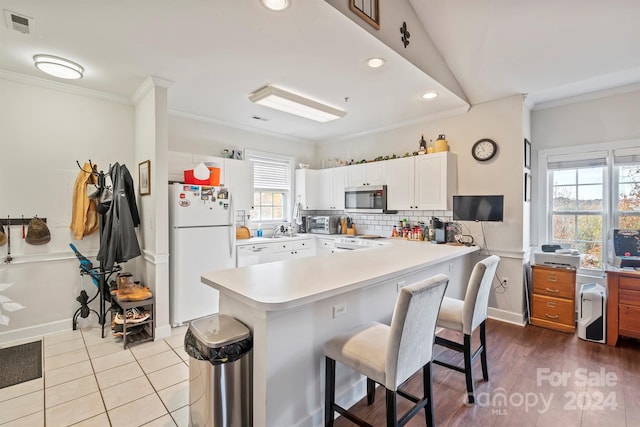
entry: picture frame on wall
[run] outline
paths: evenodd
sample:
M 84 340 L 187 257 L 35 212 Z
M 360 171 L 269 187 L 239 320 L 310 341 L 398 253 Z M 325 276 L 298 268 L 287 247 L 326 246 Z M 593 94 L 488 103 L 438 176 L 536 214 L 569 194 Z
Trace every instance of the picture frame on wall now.
M 139 193 L 141 196 L 146 195 L 150 195 L 151 191 L 150 186 L 150 160 L 147 160 L 139 163 Z
M 526 172 L 525 174 L 524 185 L 524 201 L 527 202 L 531 201 L 531 192 L 532 178 L 530 173 Z
M 524 142 L 524 167 L 528 169 L 532 168 L 531 167 L 531 142 L 527 139 L 525 137 Z
M 349 0 L 349 9 L 361 18 L 377 30 L 381 29 L 380 28 L 379 5 L 379 0 Z

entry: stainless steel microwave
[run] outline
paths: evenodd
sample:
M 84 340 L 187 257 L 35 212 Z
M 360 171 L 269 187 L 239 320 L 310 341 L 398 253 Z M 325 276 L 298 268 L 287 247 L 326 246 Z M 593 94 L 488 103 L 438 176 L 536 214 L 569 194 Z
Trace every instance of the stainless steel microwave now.
M 370 186 L 356 187 L 345 188 L 345 211 L 354 213 L 358 212 L 367 213 L 385 213 L 387 210 L 387 185 L 374 185 Z

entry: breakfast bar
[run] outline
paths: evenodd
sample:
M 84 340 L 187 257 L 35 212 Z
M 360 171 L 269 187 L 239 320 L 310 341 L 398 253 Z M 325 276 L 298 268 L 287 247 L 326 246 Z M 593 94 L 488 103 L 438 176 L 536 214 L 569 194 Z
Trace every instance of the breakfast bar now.
M 220 313 L 231 315 L 244 323 L 252 330 L 254 342 L 253 355 L 253 425 L 258 427 L 275 426 L 322 426 L 324 380 L 323 343 L 337 334 L 366 321 L 390 322 L 398 291 L 402 287 L 439 273 L 446 274 L 451 279 L 445 295 L 462 299 L 478 247 L 441 245 L 392 239 L 388 244 L 372 249 L 337 253 L 210 272 L 202 275 L 202 282 L 220 291 Z M 336 401 L 347 408 L 365 395 L 365 379 L 338 368 L 336 386 Z

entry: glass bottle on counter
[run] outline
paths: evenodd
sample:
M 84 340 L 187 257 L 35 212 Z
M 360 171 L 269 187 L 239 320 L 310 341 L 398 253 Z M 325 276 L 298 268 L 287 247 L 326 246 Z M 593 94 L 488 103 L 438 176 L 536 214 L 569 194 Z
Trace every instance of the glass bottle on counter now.
M 398 231 L 396 225 L 394 225 L 393 228 L 392 233 L 392 237 L 398 237 Z
M 262 225 L 260 224 L 259 223 L 256 234 L 258 238 L 259 237 L 262 237 L 263 233 L 262 229 Z

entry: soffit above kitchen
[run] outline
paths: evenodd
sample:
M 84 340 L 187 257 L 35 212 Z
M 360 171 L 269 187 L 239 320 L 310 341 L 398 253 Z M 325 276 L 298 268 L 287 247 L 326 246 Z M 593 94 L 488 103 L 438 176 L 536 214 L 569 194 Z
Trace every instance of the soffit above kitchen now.
M 169 113 L 309 141 L 333 140 L 468 111 L 468 103 L 324 1 L 292 0 L 289 8 L 280 12 L 269 11 L 259 0 L 209 1 L 138 0 L 101 2 L 78 0 L 36 1 L 0 0 L 1 8 L 33 19 L 32 34 L 23 34 L 4 25 L 0 31 L 0 68 L 5 79 L 18 75 L 60 81 L 46 76 L 33 66 L 33 55 L 44 53 L 66 58 L 84 67 L 84 77 L 64 84 L 107 93 L 130 99 L 149 75 L 172 82 L 168 90 Z M 325 123 L 318 123 L 252 103 L 248 98 L 249 93 L 270 84 L 325 103 L 348 112 L 344 118 Z M 379 57 L 386 59 L 383 67 L 373 69 L 365 66 L 365 59 Z M 425 101 L 419 96 L 430 89 L 440 94 L 435 100 Z M 419 41 L 415 40 L 409 48 L 420 49 Z
M 460 85 L 472 105 L 520 93 L 528 95 L 527 103 L 535 109 L 556 103 L 563 99 L 624 86 L 637 90 L 640 79 L 640 0 L 603 1 L 599 0 L 472 0 L 409 0 L 426 31 Z

